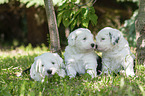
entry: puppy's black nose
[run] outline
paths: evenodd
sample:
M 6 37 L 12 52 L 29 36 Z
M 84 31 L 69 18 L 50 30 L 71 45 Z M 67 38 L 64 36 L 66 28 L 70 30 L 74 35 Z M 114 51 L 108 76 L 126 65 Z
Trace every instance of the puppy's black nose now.
M 96 50 L 98 46 L 96 44 L 95 48 L 96 46 Z
M 50 74 L 52 73 L 52 70 L 47 70 L 47 73 Z
M 93 43 L 92 42 L 91 47 L 94 47 L 96 45 Z

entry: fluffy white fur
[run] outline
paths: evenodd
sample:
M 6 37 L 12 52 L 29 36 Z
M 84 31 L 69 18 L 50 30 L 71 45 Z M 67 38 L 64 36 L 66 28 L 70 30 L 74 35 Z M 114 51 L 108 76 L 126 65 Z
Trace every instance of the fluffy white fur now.
M 94 51 L 94 47 L 95 47 L 94 45 L 95 43 L 93 39 L 93 35 L 91 34 L 90 30 L 83 28 L 79 28 L 72 32 L 71 33 L 68 38 L 68 46 L 66 47 L 64 55 L 65 59 L 67 75 L 71 78 L 76 76 L 77 73 L 82 74 L 86 73 L 86 72 L 91 75 L 92 78 L 96 77 L 97 71 L 96 73 L 97 61 L 97 55 Z
M 119 30 L 108 27 L 105 28 L 98 32 L 97 36 L 96 37 L 96 44 L 97 48 L 96 48 L 97 50 L 102 52 L 102 62 L 103 72 L 107 74 L 112 72 L 116 72 L 116 73 L 120 71 L 121 69 L 121 67 L 123 67 L 127 76 L 131 75 L 131 76 L 135 75 L 134 72 L 133 65 L 134 67 L 134 60 L 135 56 L 131 53 L 129 45 L 127 41 L 123 36 L 121 32 Z
M 31 78 L 37 81 L 44 81 L 45 76 L 46 76 L 50 77 L 56 73 L 60 76 L 63 77 L 66 75 L 65 70 L 62 68 L 64 68 L 63 59 L 56 53 L 45 53 L 37 57 L 35 57 L 34 62 L 31 66 L 30 73 Z

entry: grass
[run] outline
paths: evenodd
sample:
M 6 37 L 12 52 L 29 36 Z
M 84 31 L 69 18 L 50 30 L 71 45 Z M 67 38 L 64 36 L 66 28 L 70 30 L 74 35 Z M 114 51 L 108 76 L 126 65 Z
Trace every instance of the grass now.
M 87 74 L 70 79 L 66 76 L 65 78 L 60 78 L 57 74 L 55 75 L 51 78 L 45 78 L 45 82 L 43 82 L 43 83 L 31 80 L 30 79 L 28 74 L 26 74 L 18 78 L 15 74 L 29 67 L 30 67 L 33 62 L 35 57 L 45 52 L 47 52 L 47 48 L 43 47 L 38 47 L 34 49 L 29 45 L 28 47 L 24 48 L 25 47 L 20 47 L 19 49 L 8 51 L 0 51 L 0 96 L 62 96 L 112 96 L 145 96 L 145 67 L 141 65 L 136 65 L 136 76 L 134 77 L 126 77 L 122 75 L 112 76 L 114 75 L 104 76 L 102 75 L 97 77 L 93 79 Z

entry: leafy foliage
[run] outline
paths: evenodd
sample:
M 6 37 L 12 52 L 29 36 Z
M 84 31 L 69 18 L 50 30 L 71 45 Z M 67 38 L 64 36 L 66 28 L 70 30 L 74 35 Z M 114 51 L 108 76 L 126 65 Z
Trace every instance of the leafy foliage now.
M 0 4 L 8 3 L 10 1 L 8 0 L 0 0 Z
M 130 46 L 135 47 L 136 47 L 136 38 L 135 25 L 135 21 L 137 17 L 138 13 L 138 10 L 136 10 L 133 14 L 131 18 L 127 20 L 125 20 L 124 25 L 124 26 L 119 29 L 124 33 L 124 34 L 128 41 Z M 139 0 L 116 0 L 119 2 L 127 2 L 125 1 L 130 2 L 137 3 L 138 7 L 139 5 Z
M 136 10 L 133 15 L 129 20 L 125 20 L 124 25 L 122 28 L 119 29 L 124 33 L 125 37 L 127 37 L 128 43 L 129 41 L 130 46 L 135 47 L 136 47 L 136 38 L 135 25 L 135 21 L 137 17 L 138 13 L 138 10 Z
M 66 0 L 60 7 L 59 5 L 57 19 L 58 26 L 59 28 L 61 21 L 65 27 L 70 27 L 72 31 L 73 29 L 76 25 L 78 26 L 82 25 L 80 26 L 85 27 L 87 28 L 89 24 L 89 22 L 90 20 L 92 25 L 96 25 L 97 23 L 97 18 L 98 18 L 93 7 L 91 6 L 78 5 L 78 3 L 74 3 L 77 1 L 75 0 L 71 0 L 71 2 L 68 0 Z
M 58 6 L 58 13 L 57 17 L 58 26 L 59 28 L 61 22 L 65 27 L 70 27 L 72 31 L 73 29 L 76 25 L 79 26 L 81 25 L 81 27 L 85 27 L 87 28 L 89 24 L 90 21 L 92 25 L 96 25 L 97 23 L 97 18 L 98 18 L 92 5 L 92 1 L 94 0 L 90 0 L 90 2 L 88 2 L 82 5 L 79 3 L 83 3 L 81 1 L 77 0 L 53 0 L 53 4 Z M 27 8 L 34 6 L 36 7 L 43 6 L 44 6 L 44 1 L 42 0 L 16 0 L 18 1 L 22 4 L 26 5 Z M 1 0 L 0 3 L 1 4 L 5 3 L 9 3 L 11 1 L 7 0 Z
M 39 6 L 44 6 L 44 4 L 43 0 L 19 0 L 21 3 L 26 4 L 27 9 L 28 8 L 32 6 L 38 7 Z

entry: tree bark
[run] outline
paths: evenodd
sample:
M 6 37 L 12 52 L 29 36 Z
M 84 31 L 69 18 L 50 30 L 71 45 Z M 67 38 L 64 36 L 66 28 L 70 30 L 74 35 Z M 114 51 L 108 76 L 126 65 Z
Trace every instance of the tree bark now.
M 50 50 L 51 52 L 55 52 L 59 54 L 60 56 L 61 54 L 61 50 L 59 38 L 59 34 L 57 26 L 56 18 L 54 9 L 52 0 L 44 0 L 46 13 L 47 17 L 48 26 L 50 35 Z
M 137 61 L 137 63 L 139 64 L 143 64 L 145 67 L 145 0 L 140 0 L 139 11 L 138 16 L 136 20 L 136 34 L 137 46 L 136 55 L 138 63 Z

